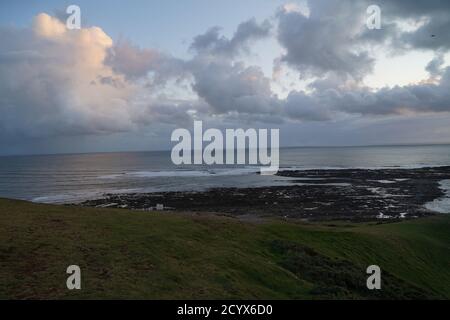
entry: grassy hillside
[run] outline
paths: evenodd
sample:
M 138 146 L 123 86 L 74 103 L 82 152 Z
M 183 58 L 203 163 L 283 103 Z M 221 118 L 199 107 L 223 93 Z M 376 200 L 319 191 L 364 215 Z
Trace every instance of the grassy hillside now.
M 80 208 L 33 204 L 26 202 L 0 199 L 0 298 L 90 298 L 144 298 L 148 299 L 193 298 L 305 299 L 336 298 L 450 298 L 450 216 L 441 216 L 399 223 L 352 225 L 339 224 L 331 226 L 277 221 L 258 223 L 241 222 L 235 219 L 204 215 L 137 212 L 124 210 Z M 375 292 L 365 289 L 366 268 L 373 263 L 379 265 L 383 272 L 383 290 Z M 82 290 L 69 291 L 66 287 L 66 267 L 72 264 L 80 265 L 82 272 Z

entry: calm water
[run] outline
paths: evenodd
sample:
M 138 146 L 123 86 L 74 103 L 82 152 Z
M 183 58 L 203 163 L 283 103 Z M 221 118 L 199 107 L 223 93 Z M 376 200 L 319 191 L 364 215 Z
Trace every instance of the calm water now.
M 279 177 L 256 175 L 260 167 L 244 166 L 229 167 L 193 166 L 176 167 L 171 163 L 170 152 L 130 152 L 128 153 L 106 153 L 63 155 L 21 156 L 0 157 L 0 197 L 18 198 L 40 202 L 72 202 L 99 197 L 105 193 L 141 192 L 185 190 L 200 190 L 213 187 L 242 187 L 287 184 L 287 179 Z M 366 147 L 314 148 L 289 148 L 280 150 L 281 168 L 297 169 L 320 168 L 376 168 L 399 167 L 406 168 L 450 165 L 450 145 L 433 146 L 400 146 Z

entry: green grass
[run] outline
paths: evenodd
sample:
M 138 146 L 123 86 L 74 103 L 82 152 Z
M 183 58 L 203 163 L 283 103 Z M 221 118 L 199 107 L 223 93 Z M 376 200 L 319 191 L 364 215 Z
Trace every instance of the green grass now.
M 57 298 L 68 299 L 128 298 L 149 299 L 320 299 L 324 298 L 353 299 L 385 298 L 390 299 L 421 298 L 450 299 L 450 216 L 444 215 L 398 223 L 380 224 L 326 225 L 271 221 L 264 223 L 250 223 L 222 217 L 189 214 L 156 213 L 121 210 L 53 206 L 10 200 L 0 199 L 0 298 L 41 299 Z M 380 265 L 383 273 L 383 290 L 375 292 L 365 289 L 366 267 L 372 264 Z M 66 268 L 72 264 L 80 265 L 82 272 L 82 290 L 69 291 L 66 287 Z

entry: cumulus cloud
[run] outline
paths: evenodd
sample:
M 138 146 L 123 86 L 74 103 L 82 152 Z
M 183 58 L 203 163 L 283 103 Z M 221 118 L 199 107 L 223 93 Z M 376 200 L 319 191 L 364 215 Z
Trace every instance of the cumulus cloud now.
M 354 87 L 348 88 L 328 87 L 322 90 L 316 90 L 310 94 L 300 93 L 291 93 L 287 100 L 288 110 L 288 115 L 298 116 L 296 118 L 314 120 L 327 120 L 336 119 L 343 114 L 365 116 L 370 117 L 414 115 L 432 113 L 450 112 L 450 66 L 443 71 L 441 78 L 435 82 L 426 82 L 404 86 L 396 86 L 392 88 L 387 87 L 376 90 L 366 87 Z
M 287 52 L 282 56 L 282 60 L 300 71 L 303 76 L 322 76 L 330 72 L 336 73 L 343 77 L 351 77 L 359 79 L 372 70 L 374 64 L 374 60 L 365 49 L 360 39 L 365 27 L 365 8 L 363 3 L 350 1 L 335 1 L 316 0 L 308 2 L 309 8 L 309 16 L 299 10 L 293 10 L 285 7 L 281 8 L 278 14 L 278 40 Z
M 438 83 L 425 83 L 403 86 L 396 86 L 392 88 L 383 88 L 374 92 L 367 89 L 354 90 L 347 93 L 339 93 L 333 98 L 337 101 L 336 106 L 341 110 L 353 113 L 358 113 L 368 115 L 386 115 L 412 113 L 450 112 L 450 67 L 447 67 Z
M 60 21 L 46 14 L 40 14 L 35 19 L 32 28 L 24 30 L 0 29 L 0 40 L 3 44 L 0 50 L 0 107 L 2 115 L 0 122 L 3 131 L 35 136 L 58 134 L 100 133 L 127 130 L 132 125 L 127 112 L 127 104 L 134 91 L 133 86 L 126 83 L 121 75 L 115 73 L 103 63 L 108 51 L 114 43 L 101 29 L 95 27 L 78 30 L 67 30 Z
M 267 37 L 269 34 L 272 26 L 268 19 L 258 25 L 255 19 L 251 19 L 240 24 L 231 39 L 225 37 L 220 35 L 221 28 L 216 26 L 209 29 L 206 33 L 196 36 L 190 48 L 198 53 L 209 53 L 215 55 L 228 56 L 232 56 L 246 50 L 248 45 L 253 41 Z
M 162 83 L 173 74 L 180 76 L 179 66 L 170 62 L 170 58 L 154 50 L 142 50 L 127 43 L 119 43 L 116 47 L 108 35 L 98 27 L 83 28 L 79 30 L 68 30 L 61 21 L 46 14 L 39 14 L 34 20 L 32 27 L 28 29 L 0 28 L 0 40 L 3 44 L 0 50 L 0 111 L 3 115 L 0 119 L 0 130 L 10 135 L 22 135 L 34 137 L 58 135 L 101 134 L 134 130 L 139 125 L 144 122 L 158 121 L 173 111 L 174 121 L 186 117 L 184 108 L 167 107 L 161 112 L 161 102 L 156 99 L 146 103 L 145 108 L 135 101 L 148 89 L 131 79 L 143 77 L 144 73 L 155 71 L 154 82 Z
M 194 62 L 193 74 L 195 79 L 193 86 L 194 91 L 211 106 L 211 112 L 219 114 L 224 114 L 231 111 L 236 111 L 242 113 L 252 113 L 256 112 L 263 113 L 275 112 L 274 107 L 277 107 L 271 103 L 271 92 L 269 79 L 265 77 L 260 68 L 256 67 L 246 67 L 239 63 L 232 63 L 227 61 L 215 60 L 206 61 L 201 59 Z
M 142 49 L 123 39 L 113 46 L 110 50 L 106 60 L 106 64 L 112 67 L 114 71 L 124 75 L 129 79 L 134 80 L 149 76 L 153 78 L 153 84 L 158 85 L 164 85 L 169 79 L 176 78 L 181 78 L 185 76 L 187 71 L 184 61 L 173 57 L 158 50 L 146 48 Z
M 427 64 L 426 69 L 430 75 L 430 76 L 434 78 L 434 77 L 442 75 L 443 71 L 443 66 L 445 62 L 444 54 L 442 52 L 438 52 L 432 60 Z
M 450 2 L 446 1 L 432 0 L 419 0 L 415 1 L 399 0 L 381 0 L 377 3 L 381 7 L 386 18 L 398 21 L 404 19 L 417 23 L 420 22 L 419 27 L 414 30 L 405 32 L 401 32 L 400 36 L 398 40 L 403 42 L 411 48 L 415 48 L 435 50 L 441 49 L 450 50 L 450 35 L 448 31 L 450 28 Z
M 234 117 L 238 115 L 241 120 L 246 121 L 252 120 L 260 122 L 277 123 L 288 120 L 313 121 L 322 121 L 331 119 L 332 112 L 319 100 L 303 92 L 292 91 L 286 99 L 281 99 L 272 92 L 269 78 L 265 76 L 260 68 L 254 66 L 246 67 L 241 63 L 232 63 L 228 61 L 209 59 L 207 64 L 201 58 L 193 69 L 194 81 L 193 88 L 200 98 L 204 100 L 208 107 L 205 111 L 210 115 L 214 115 Z
M 423 0 L 414 1 L 402 0 L 380 0 L 375 3 L 369 0 L 356 1 L 352 0 L 308 0 L 308 12 L 296 9 L 291 6 L 283 6 L 277 14 L 278 20 L 277 30 L 278 40 L 286 51 L 281 60 L 300 71 L 303 76 L 327 77 L 331 73 L 335 73 L 342 77 L 351 77 L 357 80 L 372 72 L 376 58 L 373 54 L 375 49 L 393 53 L 402 54 L 409 50 L 424 50 L 444 52 L 450 50 L 450 2 L 437 0 L 433 1 Z M 381 10 L 382 30 L 369 30 L 366 26 L 367 13 L 365 9 L 374 4 L 378 5 Z

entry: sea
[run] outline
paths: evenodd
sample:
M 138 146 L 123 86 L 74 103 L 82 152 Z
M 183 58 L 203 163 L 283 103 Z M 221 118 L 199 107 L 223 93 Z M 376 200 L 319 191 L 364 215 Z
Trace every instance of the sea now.
M 72 154 L 15 156 L 0 156 L 0 197 L 20 199 L 46 203 L 75 203 L 90 199 L 100 198 L 106 194 L 121 193 L 139 193 L 173 191 L 202 191 L 210 188 L 225 187 L 239 188 L 290 184 L 289 179 L 277 176 L 258 175 L 260 166 L 240 165 L 229 166 L 219 165 L 187 165 L 177 166 L 172 163 L 170 151 L 152 151 L 148 152 L 128 152 Z M 370 169 L 395 168 L 415 168 L 433 166 L 450 166 L 450 145 L 405 145 L 399 146 L 337 147 L 304 147 L 280 149 L 280 170 L 335 169 L 357 168 Z M 439 199 L 434 205 L 439 210 L 450 210 L 450 202 L 446 199 Z M 450 182 L 442 181 L 441 186 L 450 195 Z

